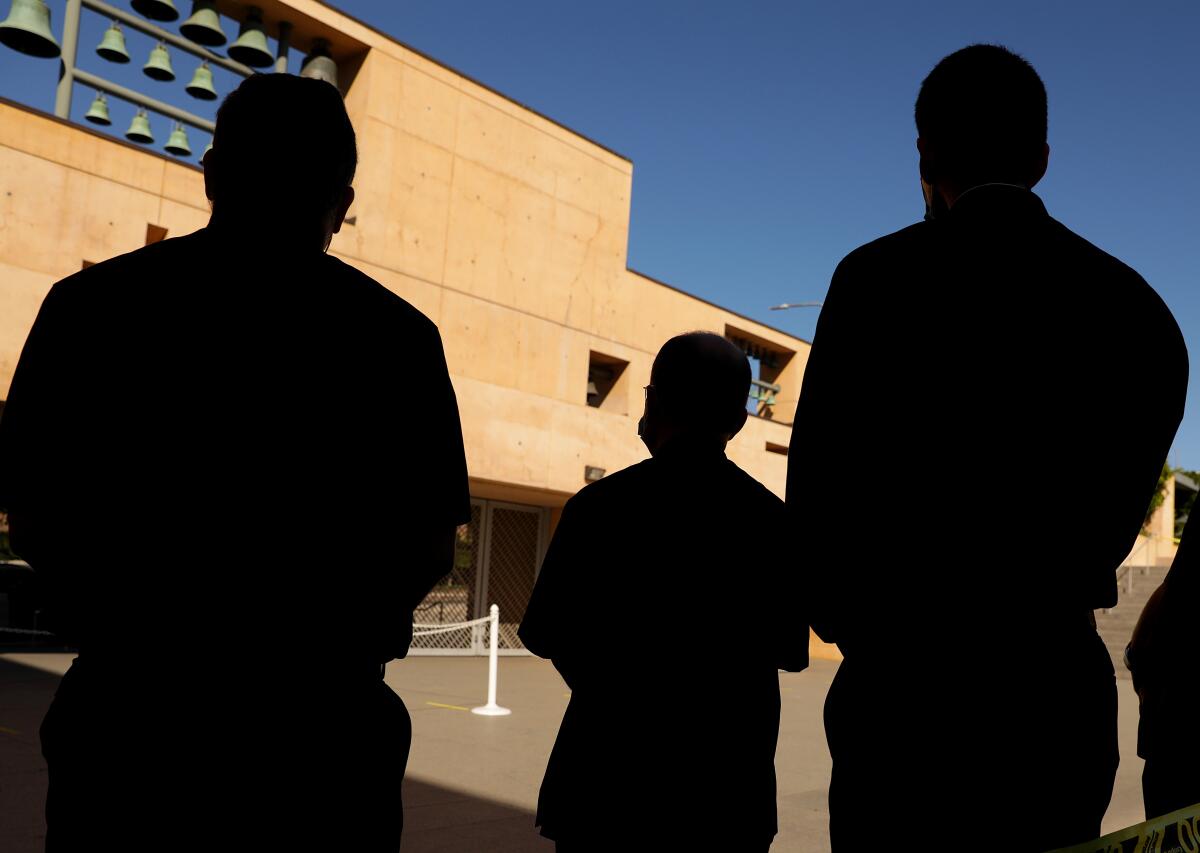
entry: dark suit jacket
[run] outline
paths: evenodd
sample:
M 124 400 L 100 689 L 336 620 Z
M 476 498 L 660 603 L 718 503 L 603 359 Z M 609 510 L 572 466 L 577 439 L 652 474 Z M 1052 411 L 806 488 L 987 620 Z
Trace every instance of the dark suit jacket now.
M 853 653 L 892 657 L 897 640 L 911 640 L 942 651 L 993 636 L 1010 643 L 1012 626 L 1022 624 L 1032 645 L 1043 627 L 1116 603 L 1115 570 L 1134 542 L 1184 409 L 1188 357 L 1178 327 L 1161 299 L 1136 272 L 1050 218 L 1037 196 L 1020 188 L 991 184 L 966 192 L 946 215 L 871 242 L 848 255 L 834 273 L 805 373 L 790 449 L 787 499 L 795 560 L 808 571 L 817 633 Z
M 285 254 L 206 229 L 94 265 L 56 284 L 46 298 L 21 357 L 0 426 L 0 503 L 12 510 L 14 546 L 51 584 L 54 624 L 86 654 L 119 657 L 136 648 L 140 660 L 156 654 L 219 668 L 223 676 L 276 674 L 285 661 L 299 661 L 310 673 L 324 660 L 334 667 L 404 656 L 411 636 L 411 611 L 401 603 L 422 595 L 450 565 L 436 565 L 428 558 L 430 530 L 444 531 L 469 519 L 466 471 L 456 403 L 436 326 L 406 302 L 351 266 L 320 252 Z
M 591 842 L 609 833 L 640 850 L 638 839 L 736 836 L 765 844 L 776 832 L 774 757 L 779 719 L 778 667 L 797 672 L 807 666 L 808 630 L 803 625 L 803 604 L 790 583 L 791 568 L 776 557 L 783 502 L 719 453 L 699 454 L 671 449 L 586 487 L 566 503 L 519 632 L 527 648 L 553 661 L 573 691 L 539 794 L 538 821 L 547 837 Z

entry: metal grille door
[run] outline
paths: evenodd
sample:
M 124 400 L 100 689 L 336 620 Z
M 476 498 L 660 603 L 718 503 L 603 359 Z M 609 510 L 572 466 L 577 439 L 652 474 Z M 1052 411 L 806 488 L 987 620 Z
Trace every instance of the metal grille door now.
M 485 608 L 494 603 L 499 606 L 500 618 L 499 644 L 500 650 L 524 650 L 517 631 L 531 595 L 541 556 L 546 513 L 543 509 L 511 504 L 490 503 L 487 508 L 489 516 L 486 555 L 486 570 L 482 586 L 483 598 L 481 605 Z
M 414 612 L 414 622 L 418 624 L 441 624 L 463 622 L 476 617 L 478 608 L 478 589 L 483 538 L 484 508 L 483 503 L 472 503 L 471 522 L 458 526 L 453 569 L 426 597 Z M 484 632 L 475 627 L 462 630 L 414 638 L 411 648 L 413 654 L 485 654 Z
M 499 648 L 503 654 L 526 654 L 516 634 L 530 596 L 546 543 L 549 515 L 544 508 L 480 500 L 473 501 L 471 522 L 458 528 L 454 568 L 425 598 L 414 613 L 414 622 L 420 625 L 436 625 L 462 622 L 486 616 L 493 602 L 500 610 Z M 414 638 L 411 649 L 413 655 L 486 655 L 487 626 L 473 626 Z

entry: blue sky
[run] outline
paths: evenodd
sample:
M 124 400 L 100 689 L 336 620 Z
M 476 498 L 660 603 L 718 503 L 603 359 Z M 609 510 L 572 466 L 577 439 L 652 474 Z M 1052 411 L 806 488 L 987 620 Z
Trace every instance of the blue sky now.
M 1058 0 L 911 0 L 907 2 L 745 2 L 613 0 L 603 4 L 539 0 L 498 3 L 479 0 L 341 0 L 333 5 L 626 156 L 634 162 L 629 266 L 803 337 L 811 338 L 817 315 L 811 309 L 771 312 L 772 303 L 822 299 L 836 262 L 855 246 L 921 218 L 912 106 L 920 81 L 940 57 L 970 42 L 1003 43 L 1031 60 L 1046 82 L 1050 99 L 1051 168 L 1038 190 L 1053 216 L 1141 272 L 1168 302 L 1200 363 L 1200 68 L 1200 4 L 1190 0 Z M 50 109 L 54 84 L 53 64 L 0 52 L 0 94 Z M 1200 401 L 1191 400 L 1170 462 L 1200 469 Z M 129 33 L 134 62 L 122 69 L 88 58 L 97 73 L 124 72 L 136 78 L 153 42 Z M 81 40 L 81 55 L 98 42 L 104 23 L 93 21 Z M 187 82 L 195 63 L 177 54 L 176 73 Z M 132 109 L 114 109 L 114 127 L 123 131 Z M 74 113 L 82 116 L 91 97 L 77 93 Z M 60 30 L 62 0 L 49 0 Z M 170 129 L 161 119 L 155 129 L 161 145 Z M 192 148 L 198 154 L 207 140 L 193 132 Z M 1104 460 L 1071 460 L 1092 469 Z

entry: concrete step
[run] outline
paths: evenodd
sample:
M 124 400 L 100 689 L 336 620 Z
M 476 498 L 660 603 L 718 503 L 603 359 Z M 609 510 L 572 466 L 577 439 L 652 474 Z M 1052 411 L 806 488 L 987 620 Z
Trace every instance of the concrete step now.
M 1147 601 L 1166 576 L 1169 566 L 1163 565 L 1145 570 L 1136 566 L 1132 570 L 1133 591 L 1127 593 L 1124 579 L 1120 585 L 1117 604 L 1107 612 L 1096 611 L 1097 629 L 1108 651 L 1118 678 L 1127 679 L 1132 678 L 1123 661 L 1124 652 L 1135 626 Z
M 1168 567 L 1162 566 L 1145 571 L 1138 567 L 1132 568 L 1133 592 L 1127 592 L 1123 581 L 1120 587 L 1117 604 L 1107 612 L 1096 611 L 1097 629 L 1110 655 L 1117 677 L 1127 679 L 1131 677 L 1123 662 L 1124 651 L 1146 603 L 1166 576 Z

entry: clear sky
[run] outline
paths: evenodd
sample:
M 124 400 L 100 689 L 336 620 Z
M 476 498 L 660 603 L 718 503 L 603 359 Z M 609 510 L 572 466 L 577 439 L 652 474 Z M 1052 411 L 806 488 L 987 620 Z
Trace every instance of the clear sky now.
M 1200 368 L 1200 17 L 1196 0 L 919 0 L 748 2 L 613 0 L 602 4 L 551 0 L 338 0 L 337 7 L 630 158 L 634 164 L 629 266 L 810 340 L 817 315 L 812 308 L 773 313 L 767 307 L 784 301 L 821 300 L 836 262 L 856 246 L 921 218 L 912 106 L 920 81 L 941 56 L 972 42 L 999 42 L 1024 55 L 1040 71 L 1050 95 L 1050 170 L 1037 189 L 1054 217 L 1141 272 L 1171 306 Z M 53 100 L 54 64 L 0 51 L 0 94 L 49 109 Z M 1170 462 L 1200 469 L 1200 401 L 1191 399 Z M 122 70 L 137 77 L 152 43 L 130 33 L 134 63 Z M 93 20 L 81 40 L 81 57 L 98 41 L 104 24 Z M 1154 401 L 1135 399 L 1113 417 L 1134 417 Z M 195 62 L 176 54 L 176 73 L 187 82 Z M 131 109 L 115 109 L 114 130 L 124 131 Z M 1093 472 L 1104 460 L 1080 459 L 1067 462 Z M 82 116 L 91 97 L 77 93 L 74 113 Z M 161 118 L 155 128 L 161 145 L 170 129 Z M 62 0 L 49 0 L 60 31 Z M 192 148 L 198 154 L 207 140 L 193 132 Z

